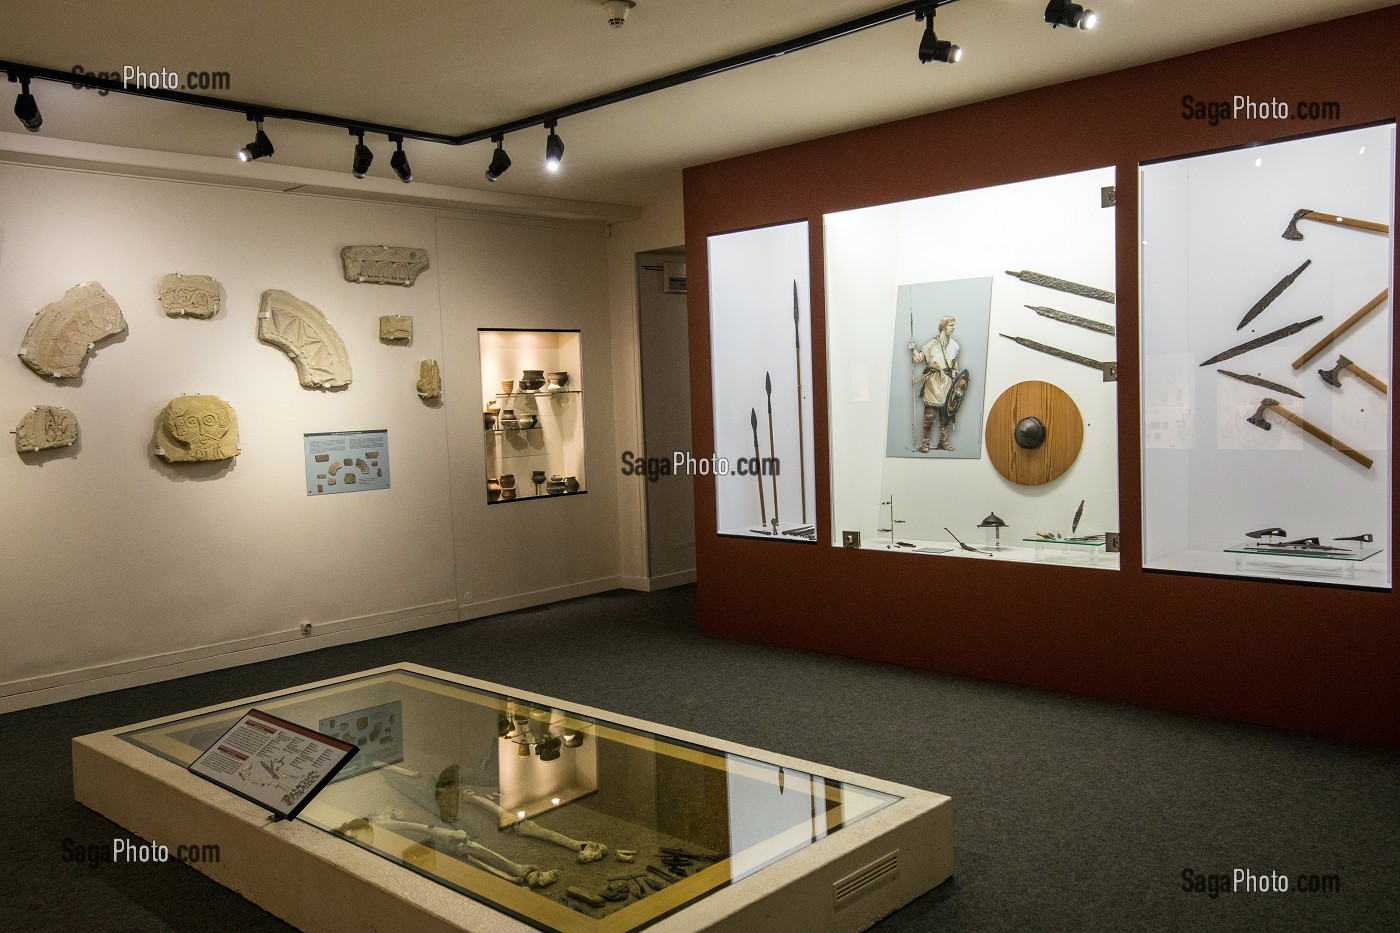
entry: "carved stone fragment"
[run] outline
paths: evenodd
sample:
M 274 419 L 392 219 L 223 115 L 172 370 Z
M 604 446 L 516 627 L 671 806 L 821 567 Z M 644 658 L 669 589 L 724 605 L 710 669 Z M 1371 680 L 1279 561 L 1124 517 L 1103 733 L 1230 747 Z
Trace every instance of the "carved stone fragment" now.
M 420 273 L 429 267 L 428 251 L 423 248 L 377 246 L 346 246 L 341 252 L 345 281 L 358 283 L 412 286 Z
M 18 355 L 24 364 L 40 375 L 62 378 L 76 377 L 80 375 L 88 353 L 98 341 L 127 331 L 127 324 L 116 301 L 99 283 L 89 282 L 68 289 L 63 298 L 41 309 L 29 327 Z
M 169 462 L 199 462 L 231 459 L 239 453 L 239 435 L 236 414 L 232 406 L 223 399 L 209 394 L 177 397 L 167 404 L 158 418 L 155 439 L 156 454 Z
M 420 377 L 417 383 L 417 394 L 424 399 L 433 399 L 441 397 L 441 380 L 439 364 L 434 360 L 423 360 L 420 365 Z
M 413 336 L 413 316 L 401 315 L 388 315 L 380 317 L 380 341 L 409 341 Z
M 350 385 L 352 375 L 348 354 L 341 338 L 318 308 L 285 291 L 272 289 L 263 293 L 258 323 L 258 338 L 284 351 L 296 364 L 300 385 L 311 388 L 326 388 Z
M 15 431 L 17 451 L 21 453 L 71 446 L 77 441 L 79 428 L 76 418 L 72 412 L 65 408 L 46 405 L 40 405 L 30 409 L 23 417 Z
M 165 314 L 171 317 L 190 317 L 198 319 L 209 319 L 219 311 L 221 290 L 219 282 L 208 275 L 183 275 L 178 272 L 162 276 L 158 286 L 159 299 Z

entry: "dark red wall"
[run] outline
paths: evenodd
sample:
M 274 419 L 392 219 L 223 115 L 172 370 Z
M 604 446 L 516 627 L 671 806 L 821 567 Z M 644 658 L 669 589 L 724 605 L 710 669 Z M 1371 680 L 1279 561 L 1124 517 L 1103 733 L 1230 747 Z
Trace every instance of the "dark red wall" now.
M 803 219 L 810 222 L 818 546 L 717 537 L 713 480 L 695 482 L 699 618 L 706 633 L 894 663 L 1386 744 L 1400 745 L 1400 601 L 1394 593 L 1157 573 L 1142 571 L 1138 337 L 1137 165 L 1141 162 L 1396 118 L 1400 108 L 1395 52 L 1400 45 L 1400 6 L 1128 70 L 689 169 L 684 177 L 695 452 L 714 451 L 706 242 L 708 234 Z M 1116 166 L 1121 553 L 1121 571 L 938 558 L 831 547 L 822 214 L 1106 166 Z M 1224 121 L 1213 127 L 1181 117 L 1181 98 L 1188 93 L 1201 100 L 1268 99 L 1341 102 L 1342 121 Z M 925 609 L 927 588 L 935 579 L 947 605 L 937 615 Z

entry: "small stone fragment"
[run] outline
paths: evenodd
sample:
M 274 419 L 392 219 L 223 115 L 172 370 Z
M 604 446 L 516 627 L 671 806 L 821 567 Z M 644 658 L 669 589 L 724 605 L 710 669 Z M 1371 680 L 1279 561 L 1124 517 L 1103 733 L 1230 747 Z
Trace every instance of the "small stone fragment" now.
M 388 315 L 379 317 L 380 331 L 380 340 L 386 342 L 411 340 L 413 336 L 413 316 L 401 315 Z
M 170 317 L 189 317 L 197 319 L 209 319 L 219 311 L 221 288 L 219 282 L 208 275 L 183 275 L 178 272 L 162 276 L 158 286 L 159 299 L 165 314 Z
M 40 405 L 33 408 L 23 416 L 15 432 L 17 452 L 22 453 L 70 446 L 77 442 L 79 430 L 76 418 L 72 412 L 65 408 L 47 405 Z
M 433 399 L 441 397 L 441 379 L 439 365 L 436 360 L 423 360 L 420 365 L 420 377 L 417 383 L 417 394 L 424 399 Z

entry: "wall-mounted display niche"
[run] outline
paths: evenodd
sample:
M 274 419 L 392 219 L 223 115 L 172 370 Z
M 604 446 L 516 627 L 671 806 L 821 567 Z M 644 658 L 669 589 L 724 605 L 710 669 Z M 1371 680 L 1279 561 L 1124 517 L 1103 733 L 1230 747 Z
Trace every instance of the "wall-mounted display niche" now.
M 1390 587 L 1391 486 L 1389 371 L 1392 354 L 1392 217 L 1396 128 L 1389 124 L 1141 166 L 1141 305 L 1144 566 L 1159 570 Z
M 583 392 L 581 333 L 575 330 L 532 331 L 482 328 L 479 332 L 485 443 L 486 488 L 488 503 L 499 503 L 577 494 L 585 492 Z
M 812 428 L 808 224 L 800 222 L 708 237 L 708 246 L 715 450 L 706 467 L 714 474 L 718 533 L 773 540 L 815 543 L 815 490 Z
M 833 532 L 834 544 L 985 560 L 1041 561 L 1117 569 L 1118 557 L 1114 213 L 1114 171 L 1109 168 L 831 214 L 824 216 Z

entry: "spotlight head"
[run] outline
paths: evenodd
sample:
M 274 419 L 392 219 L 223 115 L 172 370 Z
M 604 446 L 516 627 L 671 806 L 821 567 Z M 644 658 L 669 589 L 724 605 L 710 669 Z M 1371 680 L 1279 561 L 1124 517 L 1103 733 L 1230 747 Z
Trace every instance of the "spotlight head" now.
M 401 136 L 390 136 L 391 140 L 396 143 L 396 151 L 391 155 L 390 164 L 395 173 L 404 184 L 413 181 L 413 174 L 407 157 L 403 149 L 403 140 Z
M 250 162 L 261 158 L 273 156 L 275 150 L 269 138 L 262 128 L 262 119 L 250 116 L 249 119 L 254 121 L 257 127 L 255 138 L 236 153 L 239 159 L 246 162 Z
M 1085 30 L 1092 29 L 1097 21 L 1097 15 L 1091 10 L 1086 10 L 1082 5 L 1065 0 L 1050 0 L 1045 10 L 1045 21 L 1053 27 L 1063 26 Z
M 352 168 L 352 176 L 360 180 L 366 176 L 373 160 L 373 152 L 365 145 L 363 131 L 351 129 L 350 134 L 357 137 L 357 143 L 354 149 Z
M 939 40 L 934 32 L 933 23 L 935 8 L 931 7 L 916 14 L 917 18 L 925 21 L 925 30 L 920 42 L 918 53 L 919 61 L 925 64 L 930 62 L 955 63 L 961 59 L 961 48 L 949 41 Z
M 42 126 L 43 120 L 36 100 L 29 90 L 30 80 L 27 76 L 18 79 L 21 86 L 21 92 L 17 97 L 14 109 L 14 113 L 24 127 L 31 132 L 38 132 Z
M 485 175 L 488 181 L 494 182 L 510 168 L 511 160 L 503 147 L 503 135 L 492 136 L 492 141 L 496 142 L 497 146 Z
M 549 131 L 546 146 L 545 166 L 549 172 L 559 172 L 564 152 L 564 144 L 555 131 L 557 121 L 552 120 L 545 124 Z

